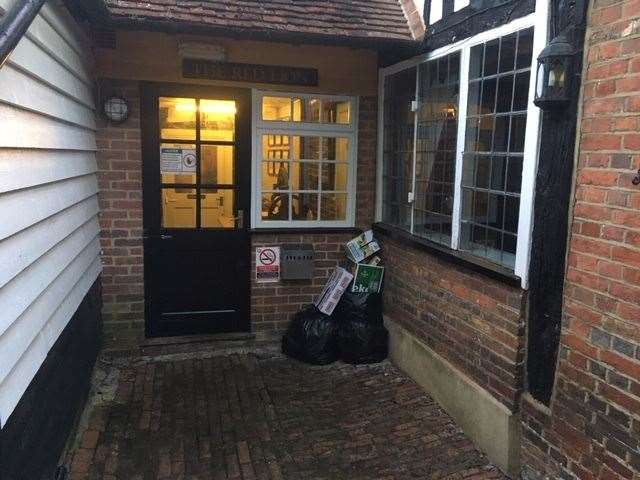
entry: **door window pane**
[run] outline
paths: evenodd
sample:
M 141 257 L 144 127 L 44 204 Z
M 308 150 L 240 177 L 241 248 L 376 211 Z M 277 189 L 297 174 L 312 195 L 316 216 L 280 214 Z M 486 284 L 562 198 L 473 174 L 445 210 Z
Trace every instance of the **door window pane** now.
M 229 185 L 234 183 L 234 147 L 230 145 L 203 145 L 201 148 L 201 184 L 222 184 Z
M 236 105 L 234 101 L 201 99 L 199 107 L 200 119 L 200 136 L 202 141 L 220 141 L 233 142 L 235 138 L 235 127 Z
M 161 97 L 159 101 L 160 121 L 160 136 L 173 139 L 160 143 L 160 155 L 162 228 L 235 228 L 235 211 L 236 191 L 234 187 L 235 177 L 235 126 L 236 102 L 227 100 Z M 177 143 L 181 139 L 188 139 L 194 142 Z M 214 186 L 228 186 L 223 188 L 214 188 Z
M 162 188 L 162 227 L 167 229 L 172 228 L 196 228 L 196 189 L 184 188 Z
M 173 140 L 196 140 L 196 100 L 192 98 L 181 98 L 161 97 L 159 100 L 159 115 L 160 135 L 162 139 Z
M 161 182 L 167 184 L 185 184 L 192 185 L 196 183 L 196 171 L 197 165 L 196 144 L 179 144 L 161 143 L 160 148 L 160 162 Z
M 235 200 L 235 190 L 231 189 L 202 189 L 200 206 L 201 210 L 201 228 L 235 229 L 235 210 L 234 206 Z

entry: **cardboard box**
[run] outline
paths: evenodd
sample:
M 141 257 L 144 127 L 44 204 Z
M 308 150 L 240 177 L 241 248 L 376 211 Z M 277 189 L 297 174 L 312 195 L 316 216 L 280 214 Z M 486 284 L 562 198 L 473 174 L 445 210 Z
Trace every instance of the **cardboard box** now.
M 374 240 L 372 230 L 369 230 L 351 240 L 346 245 L 346 254 L 349 259 L 350 260 L 355 263 L 359 263 L 379 251 L 380 247 L 377 241 Z
M 353 275 L 343 268 L 337 266 L 320 295 L 314 304 L 321 312 L 327 315 L 331 315 L 350 283 L 354 279 Z
M 354 293 L 379 293 L 381 288 L 384 274 L 384 267 L 362 263 L 357 265 L 355 276 L 351 290 Z

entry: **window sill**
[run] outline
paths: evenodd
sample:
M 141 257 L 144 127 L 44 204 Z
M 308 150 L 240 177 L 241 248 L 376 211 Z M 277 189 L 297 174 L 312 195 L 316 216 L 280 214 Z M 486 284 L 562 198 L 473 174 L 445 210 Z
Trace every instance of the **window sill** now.
M 489 277 L 500 281 L 511 286 L 521 287 L 521 279 L 510 270 L 499 265 L 495 264 L 461 251 L 457 251 L 438 244 L 429 240 L 418 237 L 391 225 L 383 223 L 374 223 L 373 228 L 374 232 L 382 234 L 387 236 L 406 245 L 413 247 L 431 254 L 438 254 L 439 257 L 447 261 L 467 268 L 485 275 Z

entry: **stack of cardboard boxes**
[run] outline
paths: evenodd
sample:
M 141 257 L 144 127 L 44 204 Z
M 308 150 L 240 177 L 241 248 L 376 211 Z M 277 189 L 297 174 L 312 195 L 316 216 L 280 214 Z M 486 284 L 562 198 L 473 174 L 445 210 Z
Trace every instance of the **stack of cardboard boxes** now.
M 331 315 L 343 295 L 350 285 L 352 293 L 377 293 L 381 290 L 384 271 L 381 258 L 376 254 L 380 249 L 378 242 L 373 238 L 373 231 L 369 230 L 349 241 L 345 246 L 346 256 L 349 261 L 346 267 L 337 267 L 318 298 L 314 303 L 318 310 L 327 315 Z

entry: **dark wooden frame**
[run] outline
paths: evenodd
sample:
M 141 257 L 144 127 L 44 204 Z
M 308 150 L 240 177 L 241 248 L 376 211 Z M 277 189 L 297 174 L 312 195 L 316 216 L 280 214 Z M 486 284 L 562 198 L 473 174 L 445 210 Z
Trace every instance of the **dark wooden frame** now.
M 162 184 L 160 170 L 157 165 L 157 154 L 160 143 L 158 108 L 157 102 L 159 97 L 213 98 L 223 100 L 235 100 L 237 105 L 236 124 L 236 138 L 234 142 L 201 141 L 199 137 L 199 116 L 197 116 L 196 140 L 180 141 L 171 140 L 172 143 L 195 144 L 198 166 L 200 162 L 200 144 L 235 145 L 237 159 L 244 159 L 244 165 L 239 161 L 235 162 L 234 182 L 236 209 L 244 211 L 244 225 L 240 228 L 228 231 L 243 231 L 247 237 L 247 247 L 239 260 L 242 267 L 246 267 L 246 287 L 240 292 L 246 299 L 235 332 L 250 332 L 250 291 L 251 237 L 249 222 L 251 215 L 251 110 L 252 106 L 250 89 L 243 88 L 147 82 L 142 82 L 140 86 L 143 177 L 143 236 L 145 244 L 144 266 L 145 332 L 147 336 L 190 333 L 187 325 L 183 330 L 178 326 L 170 334 L 152 324 L 149 300 L 154 288 L 148 248 L 152 242 L 162 235 L 173 234 L 181 235 L 187 240 L 205 232 L 211 231 L 225 233 L 225 229 L 200 228 L 200 208 L 201 200 L 198 194 L 201 188 L 233 188 L 228 185 L 200 185 L 200 168 L 196 168 L 196 209 L 197 227 L 186 232 L 182 229 L 165 229 L 161 227 L 161 189 L 172 184 Z
M 582 54 L 585 40 L 586 4 L 580 0 L 561 0 L 550 2 L 550 40 L 562 32 L 567 34 L 577 53 L 574 58 L 575 72 L 573 95 L 570 105 L 562 112 L 543 112 L 538 167 L 535 190 L 533 230 L 531 244 L 531 259 L 529 269 L 529 296 L 527 362 L 527 387 L 530 394 L 538 400 L 548 405 L 552 397 L 561 330 L 569 218 L 568 214 L 572 187 L 578 106 L 582 67 Z

